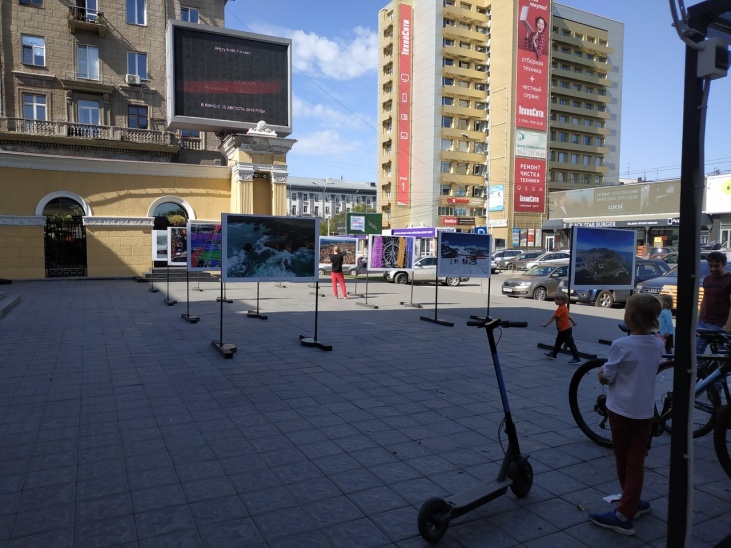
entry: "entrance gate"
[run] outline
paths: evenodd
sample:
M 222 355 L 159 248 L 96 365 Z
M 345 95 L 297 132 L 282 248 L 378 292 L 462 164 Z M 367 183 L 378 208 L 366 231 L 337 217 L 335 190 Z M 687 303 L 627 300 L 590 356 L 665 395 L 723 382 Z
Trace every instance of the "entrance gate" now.
M 45 239 L 45 269 L 47 278 L 66 277 L 85 277 L 87 273 L 86 235 L 81 216 L 66 216 L 66 219 L 58 220 L 48 216 L 44 233 Z

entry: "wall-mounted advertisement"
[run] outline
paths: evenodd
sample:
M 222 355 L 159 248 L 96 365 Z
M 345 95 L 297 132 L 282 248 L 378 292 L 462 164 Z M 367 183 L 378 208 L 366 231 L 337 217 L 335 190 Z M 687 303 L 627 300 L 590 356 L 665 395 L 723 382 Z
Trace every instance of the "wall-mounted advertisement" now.
M 516 57 L 517 77 L 516 108 L 516 127 L 547 131 L 547 121 L 549 68 L 551 21 L 550 0 L 518 0 L 518 48 Z
M 488 193 L 488 211 L 493 212 L 504 211 L 504 184 L 500 184 L 498 185 L 490 185 Z
M 305 218 L 222 214 L 223 246 L 222 281 L 229 282 L 287 281 L 294 282 L 312 282 L 316 280 L 319 255 L 319 218 Z
M 524 212 L 543 213 L 545 209 L 546 169 L 546 161 L 538 159 L 515 158 L 514 209 L 515 212 Z
M 662 182 L 620 185 L 567 191 L 550 192 L 549 218 L 578 218 L 596 216 L 642 215 L 666 215 L 670 217 L 677 216 L 680 204 L 680 181 Z M 714 207 L 716 196 L 711 199 L 707 186 L 706 207 Z M 731 199 L 727 199 L 727 203 L 731 204 Z
M 397 205 L 410 205 L 411 127 L 411 100 L 412 86 L 411 82 L 412 62 L 412 7 L 402 3 L 399 10 L 400 25 L 398 42 L 399 67 L 397 113 L 398 145 L 397 174 Z
M 512 247 L 519 247 L 520 241 L 520 229 L 518 228 L 513 228 L 512 231 Z
M 441 232 L 438 235 L 438 255 L 437 270 L 438 276 L 458 277 L 462 276 L 480 278 L 489 278 L 491 273 L 491 236 L 471 233 Z
M 727 173 L 722 175 L 712 176 L 707 177 L 706 182 L 706 190 L 705 197 L 704 212 L 708 214 L 718 214 L 731 212 L 731 174 Z
M 515 155 L 521 157 L 530 158 L 547 159 L 547 133 L 522 129 L 517 129 L 516 134 Z
M 369 270 L 375 269 L 394 268 L 413 268 L 414 260 L 414 238 L 407 236 L 392 236 L 370 235 L 369 240 L 369 245 L 368 266 Z
M 152 230 L 152 260 L 155 261 L 167 262 L 168 258 L 168 230 Z
M 168 233 L 168 242 L 169 242 L 166 259 L 169 266 L 187 266 L 187 227 L 170 227 L 167 229 Z
M 220 223 L 192 222 L 188 222 L 188 270 L 193 271 L 199 271 L 220 270 L 222 259 L 222 232 Z
M 320 237 L 319 252 L 319 270 L 327 272 L 331 271 L 331 264 L 330 255 L 334 254 L 334 248 L 338 247 L 341 253 L 345 253 L 343 264 L 343 271 L 350 270 L 348 267 L 352 267 L 356 265 L 357 243 L 357 239 L 353 238 L 339 237 Z
M 573 227 L 571 250 L 573 257 L 570 276 L 571 288 L 576 290 L 597 288 L 602 289 L 634 289 L 634 284 L 636 249 L 636 235 L 634 230 L 579 227 Z

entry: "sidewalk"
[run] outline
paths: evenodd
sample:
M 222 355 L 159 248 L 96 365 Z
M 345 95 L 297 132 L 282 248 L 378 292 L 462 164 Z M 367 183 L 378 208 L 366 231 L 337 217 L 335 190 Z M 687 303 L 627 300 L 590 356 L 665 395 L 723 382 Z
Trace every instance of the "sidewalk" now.
M 368 301 L 376 310 L 356 304 L 364 299 L 334 300 L 328 283 L 321 284 L 316 317 L 314 289 L 306 284 L 260 284 L 259 310 L 269 319 L 246 318 L 246 312 L 257 308 L 257 284 L 226 285 L 231 304 L 217 303 L 221 285 L 201 282 L 202 293 L 190 285 L 190 314 L 201 318 L 195 325 L 180 318 L 188 309 L 185 282 L 169 284 L 175 307 L 164 304 L 166 283 L 157 294 L 131 280 L 13 282 L 2 290 L 22 299 L 0 322 L 0 547 L 64 546 L 347 547 L 426 546 L 417 531 L 417 512 L 431 496 L 448 496 L 496 476 L 503 455 L 496 437 L 503 414 L 484 332 L 464 325 L 470 315 L 485 315 L 485 298 L 440 286 L 437 316 L 455 323 L 452 328 L 419 320 L 436 314 L 433 301 L 422 309 L 407 308 L 411 287 L 370 282 Z M 645 496 L 654 504 L 651 513 L 635 522 L 636 536 L 628 539 L 588 523 L 587 511 L 612 509 L 601 497 L 618 492 L 611 452 L 588 441 L 574 424 L 567 403 L 568 382 L 574 369 L 566 360 L 548 361 L 536 344 L 553 342 L 553 330 L 504 329 L 498 349 L 523 453 L 529 453 L 535 476 L 531 493 L 520 501 L 511 492 L 451 523 L 441 545 L 452 547 L 527 547 L 665 546 L 670 437 L 655 438 L 647 464 Z M 731 483 L 716 460 L 710 435 L 695 441 L 693 547 L 712 547 L 731 532 Z M 491 315 L 520 321 L 522 301 L 510 308 L 491 308 Z M 317 325 L 317 340 L 333 346 L 332 353 L 300 345 L 299 336 L 313 337 Z M 577 341 L 581 351 L 605 356 L 608 348 L 595 341 Z M 212 345 L 213 340 L 238 346 L 232 359 L 224 359 Z M 607 333 L 617 329 L 609 319 Z

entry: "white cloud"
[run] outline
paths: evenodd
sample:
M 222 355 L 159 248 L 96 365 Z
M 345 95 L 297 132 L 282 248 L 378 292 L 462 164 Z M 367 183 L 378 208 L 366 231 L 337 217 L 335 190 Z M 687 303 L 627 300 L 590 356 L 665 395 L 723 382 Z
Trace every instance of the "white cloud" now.
M 257 26 L 254 32 L 291 38 L 293 42 L 293 68 L 308 76 L 329 78 L 337 80 L 350 80 L 361 76 L 367 73 L 370 77 L 376 71 L 378 64 L 378 34 L 364 27 L 357 27 L 353 29 L 353 35 L 347 39 L 338 38 L 334 39 L 318 35 L 317 33 L 282 28 L 271 26 Z
M 295 154 L 301 156 L 318 156 L 334 158 L 346 156 L 351 154 L 361 149 L 363 144 L 350 138 L 346 138 L 339 132 L 333 129 L 326 129 L 315 131 L 302 135 L 297 135 L 297 142 L 291 151 Z
M 361 113 L 345 112 L 324 104 L 313 104 L 304 99 L 294 96 L 292 101 L 293 103 L 293 113 L 294 123 L 296 124 L 298 119 L 309 119 L 319 124 L 317 125 L 334 128 L 347 128 L 360 130 L 369 129 L 375 131 L 372 129 L 374 122 L 372 115 Z

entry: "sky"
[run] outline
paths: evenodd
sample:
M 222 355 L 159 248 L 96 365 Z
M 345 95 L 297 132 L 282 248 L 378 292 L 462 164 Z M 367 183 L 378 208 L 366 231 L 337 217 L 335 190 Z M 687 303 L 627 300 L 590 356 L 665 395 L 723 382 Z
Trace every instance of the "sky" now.
M 293 134 L 289 137 L 298 140 L 286 158 L 290 176 L 321 178 L 339 178 L 352 181 L 377 181 L 377 124 L 378 12 L 387 2 L 374 0 L 265 0 L 231 0 L 225 7 L 225 24 L 227 28 L 293 39 Z M 621 115 L 620 178 L 662 180 L 680 176 L 684 87 L 684 70 L 686 47 L 673 28 L 669 2 L 661 0 L 615 0 L 611 2 L 592 0 L 566 0 L 563 4 L 624 23 L 624 58 Z M 717 170 L 731 172 L 731 140 L 728 135 L 731 123 L 731 80 L 730 76 L 710 83 L 705 140 L 705 174 Z M 699 2 L 685 1 L 686 8 Z

